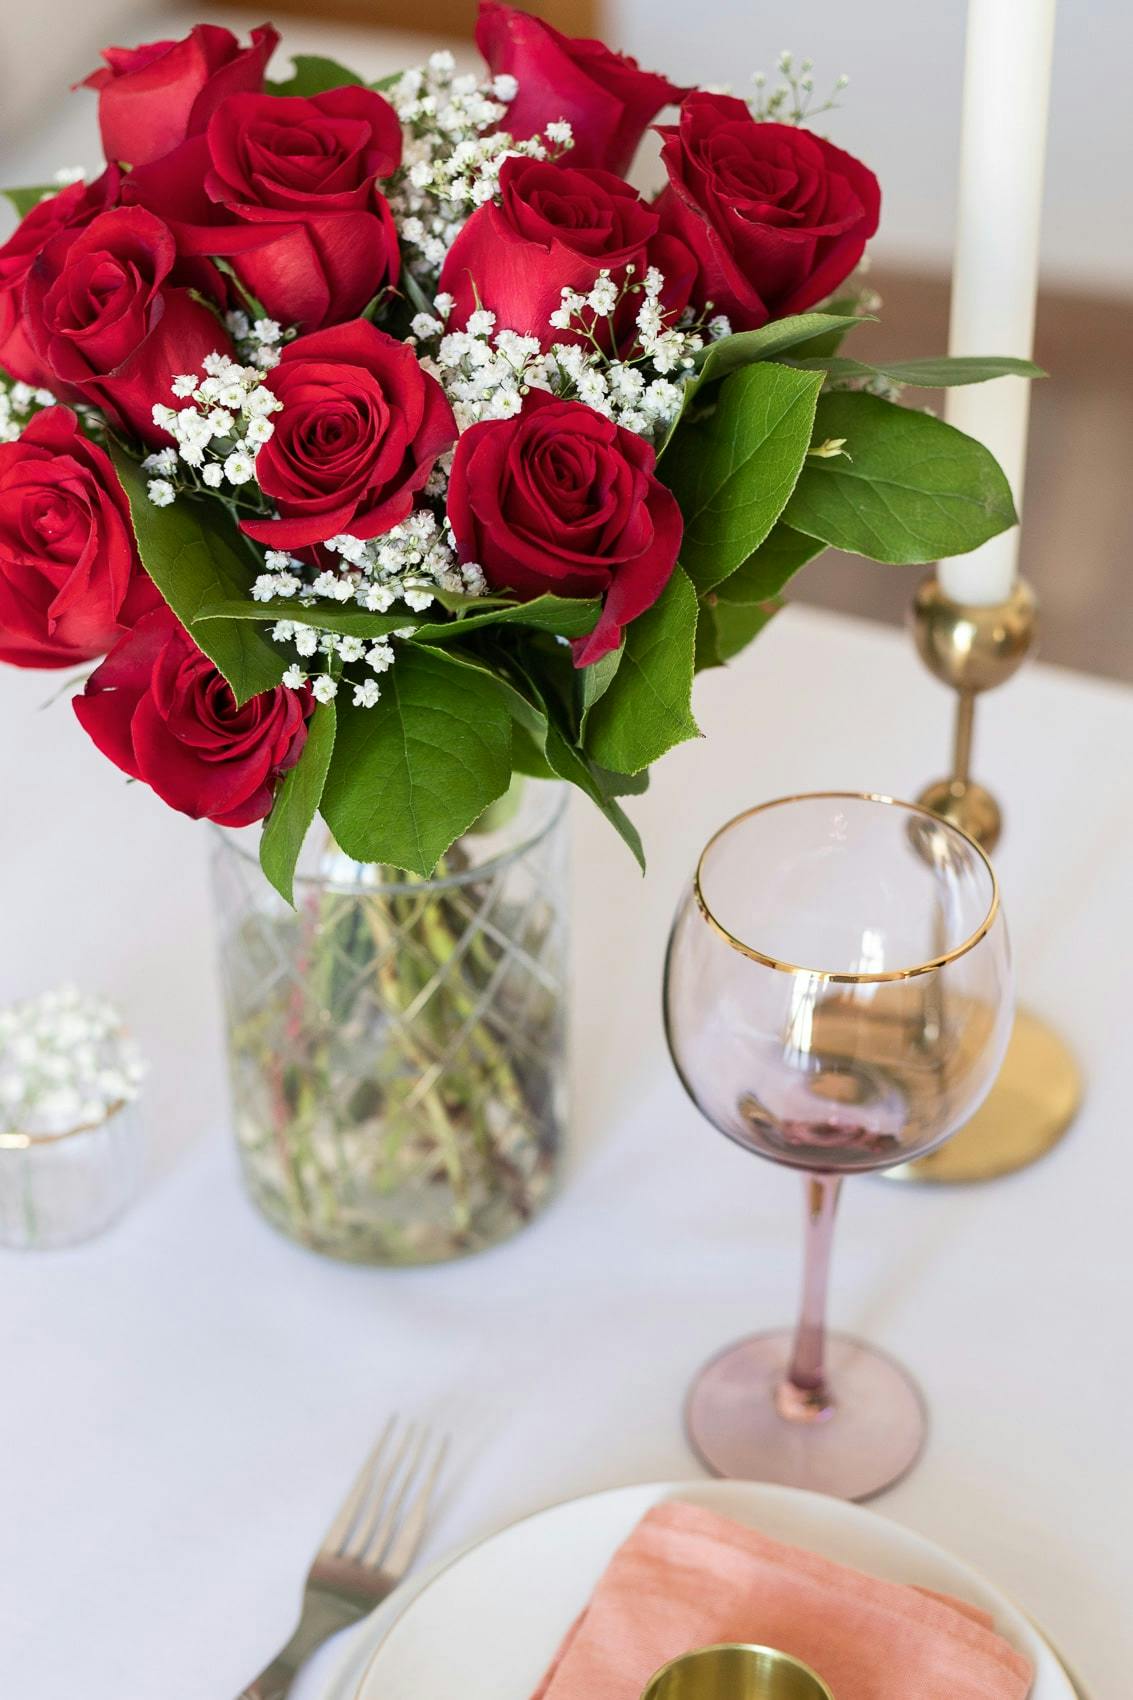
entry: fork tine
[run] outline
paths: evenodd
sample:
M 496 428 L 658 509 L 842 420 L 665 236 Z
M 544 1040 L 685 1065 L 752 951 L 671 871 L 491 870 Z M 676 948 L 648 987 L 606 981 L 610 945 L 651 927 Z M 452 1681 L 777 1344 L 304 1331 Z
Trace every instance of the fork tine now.
M 371 1565 L 376 1565 L 389 1541 L 429 1437 L 428 1427 L 412 1425 L 407 1435 L 404 1446 L 400 1449 L 396 1465 L 387 1475 L 378 1494 L 373 1498 L 371 1511 L 364 1523 L 357 1529 L 348 1549 L 347 1556 Z M 395 1488 L 395 1479 L 400 1476 Z
M 412 1562 L 423 1534 L 431 1500 L 446 1454 L 449 1441 L 447 1434 L 437 1444 L 432 1463 L 427 1468 L 403 1523 L 384 1559 L 383 1570 L 391 1579 L 399 1580 Z M 373 1564 L 378 1560 L 367 1551 L 365 1562 Z
M 397 1424 L 397 1416 L 391 1416 L 377 1442 L 364 1463 L 346 1498 L 323 1539 L 320 1550 L 331 1555 L 339 1554 L 346 1539 L 359 1516 L 369 1496 L 371 1481 Z
M 422 1430 L 420 1441 L 416 1424 L 410 1424 L 404 1436 L 396 1446 L 393 1456 L 385 1463 L 370 1487 L 352 1533 L 339 1547 L 339 1555 L 346 1559 L 359 1561 L 373 1538 L 376 1526 L 386 1527 L 391 1515 L 395 1515 L 405 1491 L 405 1482 L 395 1491 L 394 1484 L 409 1457 L 408 1477 L 412 1476 L 416 1461 L 415 1442 L 418 1451 L 427 1436 L 427 1430 Z M 382 1512 L 392 1492 L 392 1511 Z

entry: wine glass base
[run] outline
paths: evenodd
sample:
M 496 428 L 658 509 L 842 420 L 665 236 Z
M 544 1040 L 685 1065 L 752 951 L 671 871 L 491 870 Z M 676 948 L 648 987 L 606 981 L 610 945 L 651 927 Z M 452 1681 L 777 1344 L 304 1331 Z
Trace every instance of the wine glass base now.
M 827 1372 L 833 1401 L 828 1408 L 790 1419 L 781 1414 L 779 1393 L 786 1377 L 794 1336 L 786 1329 L 751 1336 L 724 1350 L 704 1367 L 689 1391 L 685 1413 L 686 1430 L 693 1449 L 711 1472 L 722 1477 L 780 1483 L 855 1501 L 870 1498 L 897 1482 L 917 1462 L 927 1434 L 927 1413 L 920 1391 L 901 1366 L 887 1355 L 851 1337 L 832 1333 L 827 1336 Z

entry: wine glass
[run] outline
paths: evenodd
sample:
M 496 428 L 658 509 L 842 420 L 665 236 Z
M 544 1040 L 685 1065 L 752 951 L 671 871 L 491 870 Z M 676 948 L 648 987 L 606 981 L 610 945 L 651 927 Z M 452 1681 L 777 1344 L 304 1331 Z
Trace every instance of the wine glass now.
M 717 1129 L 747 1149 L 804 1174 L 807 1248 L 798 1328 L 757 1334 L 725 1350 L 702 1370 L 689 1394 L 686 1416 L 690 1440 L 707 1466 L 719 1475 L 786 1483 L 856 1500 L 875 1494 L 902 1476 L 919 1456 L 926 1430 L 925 1404 L 908 1374 L 887 1355 L 824 1326 L 832 1233 L 842 1176 L 907 1162 L 934 1149 L 971 1117 L 996 1079 L 1013 1016 L 1010 954 L 995 875 L 983 851 L 962 832 L 916 805 L 868 794 L 826 793 L 778 799 L 737 816 L 710 839 L 676 915 L 667 953 L 664 994 L 666 1032 L 674 1065 L 692 1100 Z

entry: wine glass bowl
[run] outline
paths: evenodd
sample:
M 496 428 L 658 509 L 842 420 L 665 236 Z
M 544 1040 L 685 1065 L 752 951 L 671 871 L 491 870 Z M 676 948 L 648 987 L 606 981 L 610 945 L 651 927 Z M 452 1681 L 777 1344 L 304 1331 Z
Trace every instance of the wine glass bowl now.
M 735 1352 L 714 1361 L 694 1390 L 689 1414 L 695 1445 L 719 1473 L 763 1476 L 861 1498 L 902 1473 L 919 1449 L 924 1424 L 919 1395 L 893 1362 L 852 1343 L 835 1343 L 848 1382 L 859 1387 L 858 1407 L 874 1399 L 902 1406 L 892 1446 L 865 1434 L 865 1410 L 849 1417 L 827 1372 L 824 1306 L 831 1229 L 841 1176 L 907 1162 L 934 1149 L 971 1117 L 993 1084 L 1009 1037 L 1012 1008 L 1010 957 L 995 875 L 984 853 L 960 831 L 915 805 L 870 795 L 825 793 L 764 803 L 725 825 L 707 844 L 674 922 L 666 961 L 664 1005 L 667 1038 L 677 1072 L 696 1106 L 717 1129 L 750 1151 L 806 1173 L 809 1245 L 803 1321 L 795 1335 L 762 1336 Z M 781 1425 L 822 1422 L 841 1437 L 800 1451 L 797 1434 L 761 1430 L 761 1411 Z M 745 1377 L 754 1403 L 747 1435 L 743 1431 Z M 852 1454 L 841 1468 L 838 1447 Z

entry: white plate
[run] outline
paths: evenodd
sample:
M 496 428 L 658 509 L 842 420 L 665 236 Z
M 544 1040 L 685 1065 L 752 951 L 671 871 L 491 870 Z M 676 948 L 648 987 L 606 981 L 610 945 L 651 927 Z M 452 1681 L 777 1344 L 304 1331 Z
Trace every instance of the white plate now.
M 584 1606 L 611 1555 L 652 1505 L 675 1498 L 698 1504 L 876 1576 L 954 1594 L 992 1613 L 998 1631 L 1033 1660 L 1037 1673 L 1030 1700 L 1075 1700 L 1074 1690 L 1057 1658 L 1023 1613 L 978 1574 L 925 1539 L 857 1505 L 784 1487 L 728 1481 L 624 1487 L 574 1500 L 526 1518 L 460 1554 L 441 1569 L 386 1628 L 353 1700 L 501 1700 L 523 1700 L 534 1690 L 567 1630 Z

